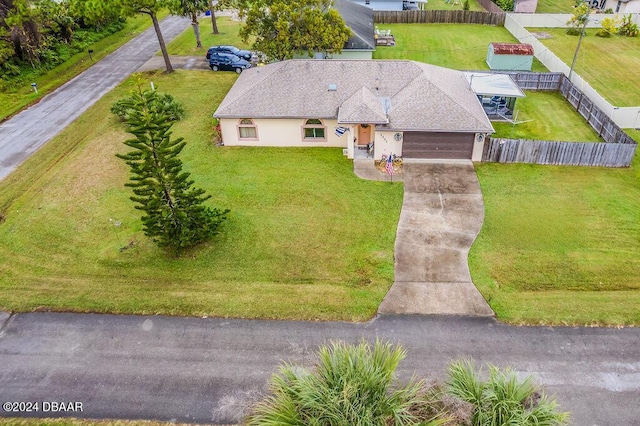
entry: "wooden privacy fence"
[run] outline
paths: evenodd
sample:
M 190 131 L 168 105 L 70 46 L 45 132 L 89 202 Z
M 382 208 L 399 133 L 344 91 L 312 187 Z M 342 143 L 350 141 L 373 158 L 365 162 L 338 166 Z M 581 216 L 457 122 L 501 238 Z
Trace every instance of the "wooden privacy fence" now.
M 374 11 L 374 22 L 377 24 L 418 23 L 455 23 L 478 24 L 503 26 L 505 21 L 505 13 L 500 13 L 473 11 L 455 10 L 404 10 L 402 11 Z
M 510 75 L 516 84 L 523 90 L 554 91 L 558 91 L 560 88 L 560 84 L 563 78 L 563 74 L 558 72 L 557 73 L 545 72 L 547 73 L 538 72 L 506 71 L 495 71 L 495 73 Z
M 492 138 L 486 143 L 483 157 L 483 161 L 505 163 L 528 163 L 550 165 L 567 165 L 590 166 L 619 167 L 628 167 L 635 152 L 636 144 L 616 143 L 562 142 L 550 141 L 502 139 L 498 138 Z
M 599 108 L 581 91 L 566 78 L 564 78 L 560 86 L 560 91 L 565 98 L 587 121 L 592 127 L 606 142 L 626 144 L 635 144 L 635 141 L 629 136 L 605 113 Z
M 496 72 L 510 75 L 522 90 L 536 90 L 559 91 L 567 100 L 586 120 L 605 142 L 570 142 L 504 139 L 498 138 L 489 140 L 485 145 L 482 161 L 508 163 L 517 162 L 556 165 L 571 165 L 617 167 L 628 167 L 631 163 L 638 144 L 628 135 L 605 113 L 600 109 L 581 91 L 575 86 L 561 73 L 546 73 L 503 71 Z M 554 120 L 551 112 L 547 119 Z
M 504 14 L 505 13 L 503 10 L 490 0 L 477 0 L 480 5 L 486 10 L 490 12 L 500 13 Z

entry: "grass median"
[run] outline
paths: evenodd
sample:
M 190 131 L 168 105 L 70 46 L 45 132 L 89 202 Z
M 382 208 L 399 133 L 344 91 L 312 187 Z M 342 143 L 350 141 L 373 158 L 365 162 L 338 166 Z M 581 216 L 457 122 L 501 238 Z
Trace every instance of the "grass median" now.
M 114 154 L 128 150 L 121 142 L 128 137 L 108 110 L 114 101 L 124 96 L 130 86 L 126 83 L 110 93 L 0 183 L 0 241 L 0 309 L 12 311 L 40 310 L 180 315 L 321 320 L 365 320 L 372 317 L 393 280 L 393 248 L 403 191 L 401 184 L 363 181 L 352 173 L 352 162 L 344 157 L 341 149 L 309 148 L 236 148 L 213 146 L 211 114 L 237 77 L 234 73 L 212 73 L 205 71 L 178 71 L 170 75 L 159 73 L 149 76 L 159 90 L 168 92 L 184 103 L 188 116 L 174 127 L 174 136 L 184 136 L 188 143 L 182 158 L 195 183 L 212 195 L 211 205 L 231 209 L 230 219 L 225 223 L 222 235 L 178 259 L 170 257 L 142 234 L 139 213 L 128 198 L 131 190 L 123 186 L 128 178 L 128 168 Z

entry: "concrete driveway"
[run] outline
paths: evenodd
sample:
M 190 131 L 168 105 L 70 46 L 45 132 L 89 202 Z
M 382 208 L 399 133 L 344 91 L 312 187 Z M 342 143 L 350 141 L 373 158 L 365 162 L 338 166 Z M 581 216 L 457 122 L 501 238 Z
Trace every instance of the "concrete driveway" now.
M 481 191 L 472 162 L 431 162 L 419 163 L 405 162 L 403 176 L 405 188 L 403 204 L 396 236 L 395 255 L 395 281 L 379 308 L 379 313 L 408 314 L 434 314 L 492 316 L 493 312 L 472 282 L 467 261 L 469 249 L 481 228 L 484 216 L 484 206 Z

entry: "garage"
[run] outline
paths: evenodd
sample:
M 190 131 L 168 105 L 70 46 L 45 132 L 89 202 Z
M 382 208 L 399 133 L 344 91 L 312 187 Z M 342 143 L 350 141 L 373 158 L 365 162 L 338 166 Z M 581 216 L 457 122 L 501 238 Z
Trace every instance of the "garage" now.
M 409 159 L 466 159 L 471 160 L 472 156 L 475 133 L 466 133 L 444 132 L 440 133 L 428 132 L 404 132 L 403 151 L 402 158 Z

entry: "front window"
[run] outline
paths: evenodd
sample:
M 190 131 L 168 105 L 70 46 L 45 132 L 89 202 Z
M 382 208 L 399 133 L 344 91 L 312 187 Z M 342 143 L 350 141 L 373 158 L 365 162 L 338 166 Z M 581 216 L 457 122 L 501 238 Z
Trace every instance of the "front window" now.
M 303 128 L 303 132 L 304 140 L 315 141 L 325 140 L 325 132 L 326 128 L 320 119 L 307 119 Z
M 257 139 L 257 131 L 255 123 L 250 119 L 246 118 L 240 120 L 238 127 L 239 137 L 241 139 Z

